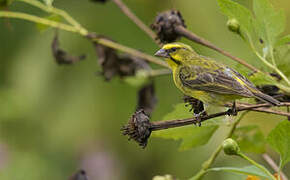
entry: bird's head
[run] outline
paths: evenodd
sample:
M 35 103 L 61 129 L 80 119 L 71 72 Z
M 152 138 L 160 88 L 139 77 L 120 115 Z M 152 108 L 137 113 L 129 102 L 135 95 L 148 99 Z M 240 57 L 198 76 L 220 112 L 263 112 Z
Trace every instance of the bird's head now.
M 177 66 L 182 64 L 187 61 L 191 59 L 195 56 L 198 56 L 198 54 L 189 46 L 185 44 L 181 43 L 168 43 L 170 44 L 165 44 L 162 48 L 155 53 L 155 56 L 166 58 L 167 61 L 171 68 L 177 67 Z

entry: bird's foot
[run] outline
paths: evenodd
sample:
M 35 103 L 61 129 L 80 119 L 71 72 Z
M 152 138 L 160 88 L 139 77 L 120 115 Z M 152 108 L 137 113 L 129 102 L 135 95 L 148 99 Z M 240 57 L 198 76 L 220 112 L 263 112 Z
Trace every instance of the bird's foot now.
M 198 113 L 194 113 L 194 119 L 195 117 L 194 124 L 200 127 L 201 126 L 202 118 L 202 117 L 207 115 L 207 113 L 204 109 L 203 111 Z
M 237 103 L 233 102 L 232 108 L 228 109 L 227 114 L 227 115 L 232 116 L 237 116 L 238 113 L 236 108 L 236 104 Z

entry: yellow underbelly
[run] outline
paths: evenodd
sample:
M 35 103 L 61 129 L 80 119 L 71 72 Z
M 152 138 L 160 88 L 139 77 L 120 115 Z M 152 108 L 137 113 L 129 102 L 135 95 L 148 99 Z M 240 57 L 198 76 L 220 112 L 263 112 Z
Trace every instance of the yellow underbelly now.
M 181 89 L 180 87 L 180 89 L 185 95 L 190 96 L 192 97 L 200 100 L 206 104 L 219 105 L 221 106 L 227 103 L 227 102 L 231 102 L 237 99 L 239 99 L 243 98 L 243 97 L 235 95 L 231 95 L 221 94 L 214 93 L 202 91 L 198 91 L 190 89 L 184 87 Z

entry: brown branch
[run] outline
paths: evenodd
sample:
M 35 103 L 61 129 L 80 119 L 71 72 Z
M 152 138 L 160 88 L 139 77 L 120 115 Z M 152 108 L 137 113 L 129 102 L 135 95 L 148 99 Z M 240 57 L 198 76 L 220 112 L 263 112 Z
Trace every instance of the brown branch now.
M 188 30 L 184 27 L 180 25 L 179 26 L 175 26 L 175 30 L 178 34 L 195 42 L 205 46 L 214 50 L 228 57 L 241 64 L 254 71 L 255 72 L 259 72 L 260 70 L 249 64 L 243 60 L 230 54 L 229 52 L 225 51 L 220 48 L 216 46 L 210 42 L 200 37 L 192 32 Z
M 285 116 L 290 117 L 290 113 L 288 112 L 281 111 L 268 108 L 262 107 L 258 107 L 260 108 L 255 108 L 250 111 L 252 111 L 263 112 L 273 114 Z M 243 107 L 241 106 L 245 107 L 250 105 L 252 104 L 244 103 L 239 103 L 240 106 Z M 230 107 L 232 106 L 228 106 L 226 107 Z
M 195 124 L 197 120 L 196 118 L 188 118 L 186 119 L 181 119 L 173 120 L 161 121 L 151 122 L 151 130 L 154 131 L 171 128 L 184 126 L 192 124 Z M 244 104 L 242 105 L 237 105 L 237 112 L 249 110 L 256 111 L 271 113 L 273 113 L 273 110 L 268 110 L 262 111 L 265 110 L 261 108 L 271 107 L 273 105 L 267 104 L 258 104 L 248 105 Z M 225 112 L 221 112 L 209 115 L 203 116 L 201 118 L 201 122 L 213 118 L 226 115 L 228 114 L 228 111 L 223 111 Z M 285 112 L 281 113 L 278 112 L 280 111 L 275 111 L 274 115 L 275 114 L 285 116 L 285 115 L 289 117 L 289 113 L 285 114 Z M 277 106 L 290 106 L 290 102 L 284 102 Z
M 129 18 L 142 30 L 154 41 L 157 45 L 162 46 L 158 40 L 157 42 L 156 34 L 147 26 L 128 8 L 122 1 L 123 0 L 113 0 L 113 1 L 121 10 L 125 15 Z
M 262 156 L 267 163 L 272 167 L 275 172 L 279 172 L 279 168 L 278 166 L 274 161 L 268 154 L 264 153 L 263 155 L 262 153 Z M 288 180 L 287 176 L 281 171 L 280 172 L 280 173 L 282 180 Z
M 129 135 L 129 140 L 133 139 L 140 144 L 139 145 L 145 148 L 148 140 L 152 131 L 154 131 L 178 127 L 189 125 L 197 123 L 197 118 L 178 119 L 174 120 L 160 121 L 150 122 L 150 117 L 145 113 L 143 109 L 140 109 L 133 114 L 130 119 L 127 125 L 123 126 L 121 129 L 123 135 Z M 271 113 L 284 116 L 290 116 L 290 113 L 283 112 L 267 109 L 273 105 L 267 104 L 248 104 L 244 103 L 242 104 L 236 105 L 236 112 L 245 111 L 258 111 L 262 112 Z M 201 122 L 205 121 L 209 119 L 221 116 L 228 115 L 230 111 L 224 111 L 226 112 L 221 112 L 209 115 L 201 116 L 198 123 Z M 290 106 L 290 102 L 283 102 L 277 106 Z M 229 107 L 229 104 L 225 105 Z

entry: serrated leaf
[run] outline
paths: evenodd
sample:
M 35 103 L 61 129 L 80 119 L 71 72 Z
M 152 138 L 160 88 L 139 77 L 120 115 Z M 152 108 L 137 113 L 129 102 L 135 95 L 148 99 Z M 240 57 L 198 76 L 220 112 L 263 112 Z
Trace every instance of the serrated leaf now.
M 253 19 L 252 14 L 248 9 L 241 5 L 231 0 L 218 0 L 218 4 L 222 12 L 230 19 L 234 18 L 239 22 L 242 32 L 247 32 L 245 33 L 249 35 L 254 32 L 253 31 L 254 27 L 253 26 Z
M 285 120 L 281 122 L 269 133 L 269 134 L 267 138 L 268 143 L 270 144 L 273 149 L 279 153 L 281 157 L 281 161 L 280 163 L 281 165 L 281 169 L 289 160 L 290 162 L 290 122 L 286 120 Z
M 194 125 L 169 129 L 165 130 L 158 131 L 154 131 L 152 134 L 153 137 L 157 137 L 166 139 L 181 140 L 182 140 L 181 144 L 180 145 L 179 150 L 186 150 L 199 146 L 206 144 L 209 140 L 218 127 L 218 121 L 222 120 L 222 117 L 218 118 L 215 118 L 206 123 L 202 123 L 201 127 L 194 126 Z M 168 113 L 163 119 L 163 120 L 167 120 L 180 119 L 189 118 L 193 116 L 191 113 L 189 113 L 187 108 L 185 108 L 185 103 L 180 103 L 182 104 L 177 104 L 172 112 Z
M 276 42 L 275 46 L 281 46 L 286 44 L 290 44 L 290 34 L 287 35 L 281 38 Z
M 58 15 L 53 14 L 45 17 L 42 17 L 48 20 L 59 22 L 61 21 L 61 17 Z M 37 29 L 42 32 L 43 31 L 48 30 L 46 29 L 50 28 L 50 26 L 38 23 L 37 22 L 36 27 Z
M 240 149 L 244 152 L 265 153 L 265 139 L 263 134 L 258 126 L 254 125 L 249 125 L 247 126 L 243 126 L 236 129 L 233 136 L 233 139 L 235 139 L 239 145 Z
M 253 8 L 256 19 L 255 24 L 255 29 L 260 38 L 265 42 L 267 48 L 268 46 L 270 50 L 274 45 L 277 37 L 284 31 L 285 27 L 285 21 L 286 23 L 285 15 L 282 10 L 276 11 L 276 9 L 275 11 L 269 0 L 254 0 L 253 3 Z
M 258 168 L 256 166 L 250 165 L 251 166 L 240 167 L 242 168 L 234 167 L 223 167 L 211 168 L 207 170 L 210 171 L 225 171 L 229 172 L 242 174 L 249 175 L 253 175 L 263 177 L 268 179 L 272 179 L 272 178 L 268 176 L 268 175 Z

